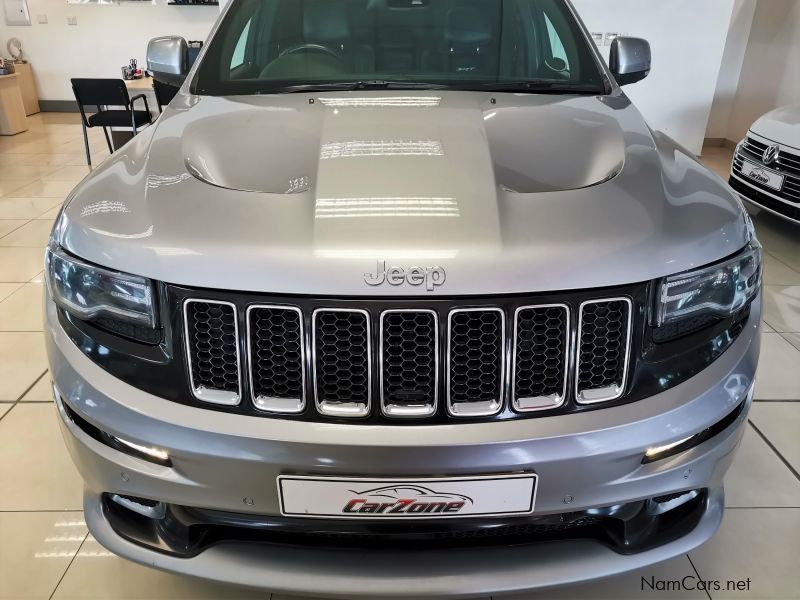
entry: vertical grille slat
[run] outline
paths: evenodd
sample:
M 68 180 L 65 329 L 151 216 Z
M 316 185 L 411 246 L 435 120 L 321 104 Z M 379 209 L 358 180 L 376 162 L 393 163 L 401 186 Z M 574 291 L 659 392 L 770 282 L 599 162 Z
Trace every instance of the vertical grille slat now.
M 505 314 L 500 308 L 455 309 L 449 313 L 448 326 L 448 371 L 447 382 L 448 412 L 454 416 L 486 416 L 496 414 L 502 409 L 504 392 L 505 340 Z
M 370 320 L 368 311 L 352 309 L 317 309 L 313 315 L 313 335 L 314 381 L 317 407 L 320 413 L 333 416 L 352 417 L 366 416 L 370 410 L 371 404 L 372 352 Z
M 515 409 L 524 412 L 558 407 L 565 402 L 568 367 L 569 310 L 565 304 L 526 306 L 516 309 L 514 328 L 514 356 L 512 382 L 512 401 Z
M 272 305 L 258 305 L 247 308 L 247 334 L 250 371 L 250 387 L 254 405 L 260 410 L 281 413 L 300 413 L 305 407 L 305 393 L 303 319 L 302 312 L 296 307 Z
M 382 411 L 388 416 L 429 416 L 436 412 L 438 393 L 438 335 L 437 316 L 435 310 L 386 310 L 381 314 L 380 347 L 380 383 Z
M 241 386 L 237 308 L 232 303 L 204 300 L 186 300 L 184 307 L 184 330 L 191 387 L 195 397 L 204 402 L 225 405 L 237 405 L 241 398 Z
M 613 298 L 609 299 L 587 301 L 581 304 L 579 320 L 577 357 L 576 399 L 579 404 L 586 404 L 608 401 L 618 398 L 624 393 L 625 382 L 627 374 L 631 329 L 631 301 L 627 298 Z

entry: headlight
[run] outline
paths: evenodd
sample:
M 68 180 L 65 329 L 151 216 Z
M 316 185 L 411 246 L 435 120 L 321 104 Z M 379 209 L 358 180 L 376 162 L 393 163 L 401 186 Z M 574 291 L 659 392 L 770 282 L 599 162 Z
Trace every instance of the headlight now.
M 84 320 L 90 320 L 105 316 L 142 326 L 156 328 L 156 317 L 154 303 L 154 287 L 151 281 L 145 278 L 113 271 L 89 264 L 68 255 L 59 247 L 51 243 L 46 252 L 46 274 L 48 286 L 56 303 L 67 311 Z
M 671 276 L 663 279 L 659 285 L 657 305 L 655 313 L 655 325 L 659 326 L 690 317 L 705 316 L 716 316 L 723 318 L 730 316 L 747 305 L 758 294 L 761 284 L 762 253 L 760 245 L 754 239 L 744 250 L 734 257 L 712 266 Z

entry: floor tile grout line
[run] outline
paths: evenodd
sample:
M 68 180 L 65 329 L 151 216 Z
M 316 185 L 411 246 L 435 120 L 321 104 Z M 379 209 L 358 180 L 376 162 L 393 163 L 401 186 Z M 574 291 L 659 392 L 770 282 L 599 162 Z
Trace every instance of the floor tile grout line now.
M 87 531 L 82 541 L 66 568 L 62 574 L 53 590 L 50 595 L 48 600 L 52 600 L 55 594 L 62 582 L 64 578 L 74 562 L 83 546 L 88 538 L 89 532 Z
M 30 222 L 34 220 L 35 219 L 28 219 L 21 225 L 20 225 L 14 229 L 1 236 L 0 235 L 0 240 L 4 239 L 7 236 L 17 231 L 23 227 L 27 226 Z M 24 220 L 22 219 L 7 219 L 10 220 Z
M 698 579 L 698 580 L 702 580 L 702 578 L 699 572 L 688 553 L 686 553 L 686 557 L 690 564 Z M 711 596 L 707 589 L 705 590 L 704 590 L 709 600 L 712 600 Z
M 0 510 L 0 514 L 31 513 L 79 513 L 83 514 L 83 509 L 27 509 L 25 510 Z
M 726 506 L 724 510 L 742 510 L 759 509 L 763 510 L 786 509 L 800 509 L 800 506 L 744 506 Z
M 800 274 L 800 272 L 799 272 L 790 265 L 788 264 L 778 256 L 772 252 L 767 249 L 763 250 L 768 254 L 774 259 L 790 270 L 795 273 Z
M 762 431 L 754 424 L 752 420 L 748 419 L 748 423 L 780 459 L 784 464 L 792 473 L 799 482 L 800 480 L 800 474 L 772 443 Z
M 17 405 L 21 402 L 23 397 L 32 390 L 35 385 L 47 374 L 48 370 L 45 370 L 42 374 L 38 376 L 34 382 L 26 389 L 3 415 L 0 415 L 0 422 L 9 415 Z
M 754 399 L 753 402 L 768 403 L 785 403 L 800 402 L 800 398 L 796 399 Z

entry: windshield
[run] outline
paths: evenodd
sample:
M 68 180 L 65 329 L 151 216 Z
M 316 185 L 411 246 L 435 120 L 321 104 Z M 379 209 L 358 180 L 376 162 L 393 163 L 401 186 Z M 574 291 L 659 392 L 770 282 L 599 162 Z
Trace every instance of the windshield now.
M 210 44 L 193 84 L 197 94 L 224 95 L 309 91 L 316 89 L 460 89 L 588 93 L 604 93 L 604 80 L 583 33 L 563 0 L 235 0 Z

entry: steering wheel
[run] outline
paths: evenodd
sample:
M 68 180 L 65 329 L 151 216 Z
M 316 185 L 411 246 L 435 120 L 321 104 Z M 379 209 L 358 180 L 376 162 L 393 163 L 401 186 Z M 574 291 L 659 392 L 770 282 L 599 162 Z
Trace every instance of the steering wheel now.
M 293 45 L 283 50 L 279 55 L 279 57 L 294 53 L 307 51 L 316 52 L 327 54 L 337 59 L 341 59 L 340 54 L 333 50 L 323 45 L 314 43 L 302 42 Z

